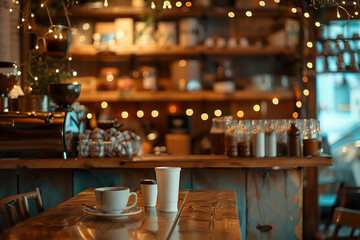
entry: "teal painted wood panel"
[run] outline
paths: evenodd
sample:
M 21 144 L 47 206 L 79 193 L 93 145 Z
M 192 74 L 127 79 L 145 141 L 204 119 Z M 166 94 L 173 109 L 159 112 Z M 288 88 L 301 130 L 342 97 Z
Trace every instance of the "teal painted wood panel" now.
M 303 190 L 302 186 L 303 182 L 303 172 L 299 169 L 274 170 L 249 169 L 247 172 L 247 239 L 252 240 L 272 239 L 275 240 L 284 239 L 288 240 L 297 239 L 302 239 L 302 212 Z
M 62 169 L 37 169 L 39 170 L 31 169 L 21 169 L 19 175 L 19 192 L 21 193 L 30 191 L 37 187 L 39 188 L 41 193 L 45 210 L 55 206 L 69 199 L 73 196 L 73 191 L 72 170 Z M 36 208 L 35 202 L 29 202 L 31 213 L 33 215 L 37 213 Z
M 236 198 L 237 204 L 237 208 L 240 226 L 241 238 L 246 239 L 246 169 L 192 169 L 193 175 L 193 185 L 192 189 L 197 190 L 234 190 Z
M 17 194 L 17 175 L 16 170 L 0 170 L 0 199 L 5 197 L 10 196 Z M 0 217 L 0 233 L 4 228 L 5 224 L 4 223 L 3 217 Z
M 92 187 L 115 186 L 124 186 L 129 187 L 133 191 L 140 190 L 140 181 L 143 179 L 156 179 L 155 173 L 154 169 L 93 169 L 91 170 L 74 170 L 74 193 L 75 195 L 88 188 Z M 180 175 L 180 189 L 191 189 L 191 169 L 182 169 Z

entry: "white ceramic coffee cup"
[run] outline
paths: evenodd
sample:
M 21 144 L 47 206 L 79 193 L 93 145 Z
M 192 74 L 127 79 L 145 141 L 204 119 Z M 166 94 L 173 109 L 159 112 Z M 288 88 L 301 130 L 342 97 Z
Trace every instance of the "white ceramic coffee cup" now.
M 95 192 L 96 200 L 97 201 L 99 210 L 106 213 L 110 213 L 115 214 L 120 213 L 125 209 L 127 209 L 135 206 L 137 202 L 137 194 L 134 192 L 130 192 L 130 189 L 127 187 L 102 187 L 100 188 L 95 188 Z M 135 199 L 134 203 L 130 206 L 127 206 L 128 200 L 131 195 L 134 195 Z
M 181 167 L 155 167 L 157 182 L 158 187 L 159 207 L 160 211 L 165 212 L 177 212 L 178 208 L 179 185 Z

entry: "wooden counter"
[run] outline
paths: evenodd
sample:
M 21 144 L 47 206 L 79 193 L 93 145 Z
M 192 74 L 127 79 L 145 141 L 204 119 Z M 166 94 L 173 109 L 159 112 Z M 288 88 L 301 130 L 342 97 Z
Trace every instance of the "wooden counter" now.
M 0 184 L 3 188 L 1 197 L 8 196 L 16 193 L 29 191 L 35 187 L 39 187 L 43 196 L 45 208 L 50 208 L 61 203 L 88 188 L 107 186 L 126 186 L 134 190 L 139 189 L 141 180 L 145 178 L 156 179 L 154 167 L 159 166 L 181 166 L 180 189 L 199 190 L 234 190 L 236 199 L 242 239 L 307 239 L 307 231 L 313 234 L 309 227 L 317 228 L 317 187 L 316 178 L 306 187 L 308 192 L 305 200 L 303 196 L 304 184 L 304 169 L 313 169 L 319 166 L 332 166 L 332 160 L 330 156 L 294 158 L 228 158 L 224 156 L 203 155 L 181 156 L 167 156 L 156 156 L 136 157 L 132 159 L 110 158 L 85 158 L 64 160 L 60 159 L 20 159 L 16 160 L 0 159 Z M 313 217 L 305 215 L 310 212 L 315 212 Z M 304 204 L 307 209 L 303 212 Z M 307 174 L 307 182 L 310 174 Z
M 279 167 L 284 168 L 305 167 L 326 166 L 332 166 L 332 158 L 329 156 L 292 158 L 288 157 L 270 158 L 228 158 L 223 156 L 207 155 L 173 156 L 165 155 L 163 156 L 148 156 L 136 157 L 132 159 L 112 158 L 80 158 L 64 160 L 62 159 L 0 159 L 0 169 L 15 169 L 19 168 L 38 169 L 80 169 L 103 168 L 153 168 L 157 166 L 176 166 L 184 168 L 275 168 Z

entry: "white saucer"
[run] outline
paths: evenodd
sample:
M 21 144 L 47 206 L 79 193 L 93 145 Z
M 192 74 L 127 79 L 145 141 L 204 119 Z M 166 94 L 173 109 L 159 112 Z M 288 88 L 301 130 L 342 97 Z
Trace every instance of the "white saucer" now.
M 142 210 L 141 208 L 137 207 L 131 207 L 133 208 L 125 209 L 123 212 L 114 214 L 106 213 L 102 212 L 99 210 L 95 208 L 95 209 L 86 208 L 85 207 L 84 212 L 90 215 L 96 216 L 101 218 L 112 219 L 118 219 L 131 215 L 137 214 L 141 212 Z

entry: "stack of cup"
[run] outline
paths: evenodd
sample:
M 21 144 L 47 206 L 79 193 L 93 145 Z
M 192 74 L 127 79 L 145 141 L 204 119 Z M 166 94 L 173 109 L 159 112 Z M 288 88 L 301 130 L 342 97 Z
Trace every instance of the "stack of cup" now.
M 163 212 L 177 212 L 178 210 L 179 187 L 180 175 L 181 167 L 156 167 L 155 169 L 156 173 L 156 177 L 158 186 L 159 202 L 159 210 Z

